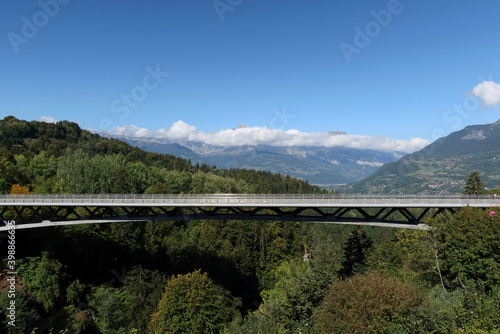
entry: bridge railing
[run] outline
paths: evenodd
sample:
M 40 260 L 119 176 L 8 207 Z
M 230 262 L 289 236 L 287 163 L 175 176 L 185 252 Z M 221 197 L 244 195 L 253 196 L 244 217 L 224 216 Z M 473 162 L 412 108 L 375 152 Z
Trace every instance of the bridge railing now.
M 0 194 L 0 203 L 36 203 L 40 202 L 47 203 L 56 203 L 60 202 L 71 203 L 82 203 L 86 202 L 101 203 L 122 203 L 129 202 L 158 203 L 162 202 L 177 203 L 187 202 L 204 203 L 257 203 L 261 204 L 267 201 L 293 204 L 297 202 L 324 202 L 334 201 L 345 202 L 361 202 L 367 204 L 376 203 L 380 204 L 385 202 L 390 203 L 401 201 L 415 203 L 441 202 L 443 203 L 464 200 L 491 201 L 494 195 L 481 195 L 478 199 L 476 195 L 453 194 L 445 195 L 416 195 L 412 194 L 394 195 L 356 194 L 33 194 L 25 195 L 17 194 L 13 195 L 7 194 Z

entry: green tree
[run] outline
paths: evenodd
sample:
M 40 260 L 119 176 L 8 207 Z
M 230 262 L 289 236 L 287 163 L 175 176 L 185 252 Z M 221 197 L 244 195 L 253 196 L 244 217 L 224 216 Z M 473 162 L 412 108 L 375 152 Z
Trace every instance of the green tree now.
M 481 194 L 485 193 L 485 186 L 478 171 L 475 171 L 471 172 L 466 183 L 465 188 L 463 192 L 465 194 L 477 194 L 475 193 Z
M 57 193 L 56 184 L 57 179 L 56 176 L 58 163 L 58 159 L 53 156 L 49 156 L 46 151 L 43 151 L 39 154 L 34 156 L 28 163 L 26 168 L 29 173 L 31 178 L 33 182 L 33 188 L 35 193 L 51 193 L 55 190 Z M 16 160 L 18 160 L 18 167 L 21 163 L 21 159 L 25 156 L 16 156 Z M 27 160 L 29 158 L 24 158 Z
M 273 288 L 262 292 L 263 302 L 257 311 L 263 322 L 269 322 L 278 324 L 276 331 L 280 333 L 299 332 L 306 333 L 312 326 L 312 316 L 315 308 L 319 306 L 330 283 L 327 276 L 320 272 L 315 271 L 311 261 L 304 261 L 301 259 L 293 261 L 285 261 L 272 272 L 276 281 Z
M 9 298 L 7 290 L 0 293 L 0 318 L 4 319 L 0 325 L 0 332 L 10 334 L 20 334 L 29 333 L 36 328 L 37 323 L 39 323 L 41 316 L 37 310 L 37 304 L 34 297 L 21 288 L 16 288 L 15 293 L 15 299 Z M 7 316 L 10 314 L 8 310 L 11 300 L 15 300 L 15 322 L 16 326 L 12 326 L 7 323 L 12 320 Z
M 293 235 L 289 224 L 282 222 L 273 221 L 257 225 L 257 230 L 255 234 L 257 238 L 256 245 L 258 245 L 257 272 L 261 286 L 265 289 L 269 289 L 273 286 L 272 270 L 281 264 L 283 260 L 292 258 L 294 254 L 292 246 L 293 240 Z
M 366 258 L 366 263 L 371 271 L 379 271 L 395 277 L 401 277 L 401 270 L 403 265 L 404 251 L 398 240 L 386 239 L 379 243 L 375 244 L 371 252 L 369 252 Z
M 495 194 L 499 195 L 500 193 L 500 188 L 493 188 L 495 189 L 491 189 L 487 192 L 490 194 Z
M 463 285 L 467 286 L 476 285 L 480 288 L 489 291 L 495 286 L 500 286 L 500 214 L 490 215 L 490 210 L 485 210 L 469 207 L 464 207 L 455 214 L 440 215 L 427 223 L 433 226 L 437 226 L 439 230 L 439 251 L 442 256 L 443 271 L 451 282 L 459 286 Z
M 66 300 L 69 304 L 73 305 L 78 306 L 82 303 L 83 303 L 85 295 L 84 295 L 87 289 L 86 285 L 82 283 L 77 279 L 70 284 L 69 285 L 66 290 Z
M 105 334 L 126 333 L 127 325 L 129 320 L 126 316 L 126 306 L 124 302 L 124 297 L 122 292 L 118 289 L 102 285 L 97 288 L 91 297 L 90 305 L 96 312 L 96 317 L 95 321 L 101 333 Z
M 442 252 L 442 233 L 437 223 L 434 223 L 433 228 L 426 230 L 400 231 L 398 234 L 398 244 L 402 249 L 405 255 L 403 258 L 403 266 L 404 276 L 414 281 L 427 286 L 432 287 L 438 284 L 445 288 L 444 276 L 442 270 L 443 260 L 444 256 Z
M 419 324 L 408 319 L 417 314 L 417 309 L 424 305 L 425 298 L 415 286 L 403 283 L 380 273 L 370 273 L 366 275 L 357 275 L 350 279 L 344 281 L 340 280 L 333 284 L 328 291 L 322 304 L 315 312 L 314 317 L 318 329 L 323 333 L 389 333 L 398 327 L 407 326 L 413 326 L 412 330 L 402 330 L 393 332 L 417 332 Z
M 135 194 L 142 194 L 146 190 L 148 182 L 147 177 L 148 173 L 148 169 L 144 163 L 140 162 L 130 162 L 126 164 L 127 173 L 129 180 L 130 193 Z
M 491 293 L 487 293 L 473 289 L 464 290 L 463 298 L 456 309 L 456 316 L 457 326 L 468 333 L 498 333 L 500 329 L 500 315 L 498 311 L 500 310 L 500 287 L 496 287 Z
M 229 322 L 239 314 L 236 308 L 240 305 L 240 301 L 231 296 L 229 292 L 216 284 L 208 277 L 207 273 L 201 274 L 200 269 L 191 273 L 184 275 L 178 275 L 169 279 L 166 285 L 165 290 L 158 305 L 158 311 L 152 315 L 150 326 L 150 331 L 154 333 L 218 333 L 224 324 Z
M 67 150 L 61 157 L 58 165 L 57 174 L 58 179 L 64 186 L 63 191 L 69 193 L 79 194 L 88 192 L 88 187 L 92 185 L 93 180 L 89 176 L 88 170 L 91 165 L 89 156 L 81 150 L 73 151 Z M 87 167 L 87 172 L 85 171 Z
M 22 278 L 23 285 L 25 285 L 33 294 L 41 305 L 42 305 L 46 312 L 51 312 L 62 299 L 62 288 L 66 275 L 63 270 L 63 266 L 58 260 L 54 258 L 47 252 L 43 252 L 41 258 L 28 258 L 27 261 L 23 261 L 19 267 L 19 272 Z
M 366 268 L 365 259 L 368 252 L 372 246 L 373 242 L 367 235 L 363 227 L 357 225 L 351 232 L 344 247 L 344 259 L 340 273 L 344 277 L 349 277 L 355 274 L 364 272 Z
M 130 190 L 129 178 L 127 170 L 124 165 L 120 168 L 114 172 L 113 179 L 114 179 L 112 189 L 111 187 L 111 192 L 117 194 L 127 194 L 131 191 Z
M 0 193 L 6 193 L 10 192 L 12 185 L 19 182 L 19 172 L 17 166 L 12 162 L 4 158 L 0 158 Z
M 127 309 L 125 315 L 128 320 L 129 330 L 137 329 L 139 333 L 146 333 L 151 314 L 155 311 L 162 294 L 162 292 L 165 282 L 163 275 L 158 272 L 145 269 L 139 265 L 128 272 L 123 290 L 123 296 Z

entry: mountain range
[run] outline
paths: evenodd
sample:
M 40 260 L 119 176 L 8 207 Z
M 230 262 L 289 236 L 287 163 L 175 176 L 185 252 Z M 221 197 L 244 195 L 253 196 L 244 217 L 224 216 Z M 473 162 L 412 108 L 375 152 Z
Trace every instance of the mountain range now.
M 338 185 L 356 182 L 368 176 L 386 163 L 394 161 L 405 154 L 401 152 L 385 152 L 367 149 L 355 149 L 343 147 L 333 147 L 329 148 L 323 147 L 255 145 L 229 146 L 217 146 L 195 141 L 175 142 L 166 139 L 114 137 L 147 151 L 169 154 L 188 159 L 193 163 L 203 163 L 216 166 L 223 169 L 240 168 L 262 170 L 289 175 L 326 188 L 331 188 Z
M 469 126 L 439 139 L 420 150 L 405 156 L 394 162 L 388 163 L 366 178 L 360 181 L 342 188 L 342 191 L 358 193 L 423 193 L 444 194 L 462 192 L 469 173 L 476 170 L 481 173 L 481 177 L 487 188 L 500 188 L 500 120 L 492 124 Z
M 488 188 L 500 188 L 500 120 L 493 124 L 469 126 L 439 139 L 420 150 L 410 154 L 399 152 L 386 152 L 364 149 L 357 149 L 340 146 L 331 148 L 298 146 L 288 147 L 266 145 L 216 146 L 197 141 L 176 142 L 165 139 L 115 137 L 147 151 L 170 154 L 188 159 L 194 164 L 203 163 L 226 169 L 241 168 L 271 171 L 292 176 L 326 188 L 333 188 L 342 192 L 367 193 L 456 193 L 461 191 L 470 172 L 476 170 L 480 171 L 483 181 Z

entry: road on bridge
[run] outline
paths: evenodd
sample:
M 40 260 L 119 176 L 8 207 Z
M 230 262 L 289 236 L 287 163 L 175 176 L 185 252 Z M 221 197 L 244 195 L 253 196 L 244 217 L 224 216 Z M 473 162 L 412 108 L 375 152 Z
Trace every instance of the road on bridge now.
M 356 224 L 412 228 L 421 227 L 425 218 L 446 210 L 453 211 L 465 206 L 486 208 L 497 207 L 500 201 L 490 196 L 478 198 L 474 196 L 455 195 L 447 196 L 395 195 L 388 196 L 378 195 L 301 194 L 132 194 L 123 195 L 115 194 L 72 194 L 40 195 L 0 195 L 0 220 L 15 220 L 17 228 L 28 228 L 60 225 L 125 221 L 198 220 L 253 220 L 304 221 L 328 223 Z
M 343 206 L 358 207 L 458 207 L 469 206 L 486 208 L 499 205 L 500 201 L 491 196 L 478 198 L 474 196 L 460 195 L 438 196 L 403 195 L 368 195 L 290 194 L 128 194 L 124 195 L 116 194 L 60 194 L 56 195 L 0 195 L 0 206 L 24 206 L 28 205 L 43 206 L 67 206 L 78 205 L 83 206 L 87 205 L 112 206 L 119 205 L 142 206 L 217 206 L 222 207 L 232 205 L 250 207 L 262 205 L 280 207 L 295 207 L 314 206 L 337 207 Z

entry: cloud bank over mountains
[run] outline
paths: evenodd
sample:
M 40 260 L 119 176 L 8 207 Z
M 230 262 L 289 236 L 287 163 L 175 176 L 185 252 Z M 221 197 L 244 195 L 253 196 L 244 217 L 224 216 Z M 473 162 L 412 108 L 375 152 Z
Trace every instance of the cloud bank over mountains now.
M 154 139 L 160 141 L 168 141 L 182 143 L 190 141 L 225 147 L 265 145 L 287 147 L 301 146 L 312 147 L 336 147 L 341 146 L 356 149 L 369 149 L 386 152 L 401 152 L 410 153 L 420 149 L 429 144 L 428 140 L 421 138 L 413 138 L 409 140 L 396 140 L 388 137 L 357 135 L 349 135 L 341 131 L 318 132 L 307 133 L 292 129 L 286 131 L 279 129 L 272 129 L 265 127 L 250 127 L 244 124 L 234 129 L 223 129 L 219 131 L 211 132 L 198 131 L 196 127 L 179 120 L 169 128 L 154 130 L 138 127 L 134 125 L 117 126 L 111 131 L 102 132 L 107 136 L 132 139 Z
M 153 140 L 159 142 L 175 142 L 181 144 L 188 142 L 194 142 L 223 147 L 231 147 L 265 145 L 281 147 L 323 147 L 327 148 L 338 147 L 344 147 L 354 149 L 369 149 L 384 152 L 396 152 L 411 153 L 421 149 L 431 143 L 423 138 L 412 138 L 408 140 L 398 140 L 383 136 L 352 135 L 339 131 L 317 132 L 302 132 L 295 129 L 285 130 L 265 127 L 250 127 L 244 124 L 232 129 L 223 129 L 218 131 L 206 132 L 200 131 L 194 126 L 179 120 L 170 127 L 156 130 L 141 128 L 134 125 L 126 125 L 118 126 L 111 130 L 100 132 L 104 135 L 117 138 Z M 486 80 L 475 86 L 469 94 L 478 98 L 485 107 L 497 107 L 500 103 L 500 84 Z M 43 116 L 38 120 L 46 122 L 54 123 L 58 121 L 51 116 Z M 93 129 L 88 129 L 94 132 L 99 132 Z
M 301 146 L 312 147 L 324 147 L 328 148 L 341 146 L 354 149 L 370 149 L 385 152 L 398 152 L 411 153 L 420 149 L 429 144 L 428 140 L 421 138 L 412 138 L 408 140 L 398 140 L 383 136 L 350 135 L 340 131 L 318 132 L 305 133 L 295 129 L 286 130 L 263 127 L 250 127 L 244 124 L 234 129 L 224 129 L 213 132 L 206 132 L 198 131 L 196 127 L 179 120 L 169 128 L 154 130 L 142 128 L 132 125 L 118 126 L 112 130 L 104 133 L 109 136 L 142 139 L 166 140 L 181 143 L 191 141 L 217 146 L 231 147 L 249 145 L 265 145 L 287 147 Z M 474 86 L 470 94 L 480 99 L 485 107 L 497 107 L 500 103 L 500 84 L 486 80 Z

